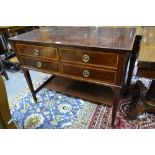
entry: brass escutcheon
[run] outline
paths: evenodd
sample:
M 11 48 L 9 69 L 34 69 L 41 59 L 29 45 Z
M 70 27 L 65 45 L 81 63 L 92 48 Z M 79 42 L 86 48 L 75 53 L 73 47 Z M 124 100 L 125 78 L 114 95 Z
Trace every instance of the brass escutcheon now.
M 85 77 L 89 77 L 90 75 L 90 74 L 89 70 L 84 70 L 83 73 L 84 78 Z
M 85 55 L 82 56 L 83 63 L 84 62 L 88 62 L 89 60 L 89 56 L 85 54 Z
M 39 50 L 38 49 L 34 49 L 33 51 L 33 55 L 38 56 L 39 54 Z
M 41 68 L 42 67 L 42 63 L 41 62 L 37 62 L 37 67 Z

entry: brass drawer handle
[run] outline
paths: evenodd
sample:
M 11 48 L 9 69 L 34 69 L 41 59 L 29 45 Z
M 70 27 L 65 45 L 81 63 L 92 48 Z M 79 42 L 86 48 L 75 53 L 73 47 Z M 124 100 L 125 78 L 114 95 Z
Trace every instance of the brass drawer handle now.
M 42 62 L 37 62 L 37 64 L 36 64 L 38 68 L 41 68 L 42 66 Z
M 88 70 L 84 70 L 83 73 L 84 78 L 85 77 L 89 77 L 90 75 L 90 71 Z
M 84 62 L 88 62 L 89 60 L 89 56 L 85 54 L 85 55 L 82 56 L 82 61 Z
M 39 50 L 38 49 L 34 49 L 33 51 L 33 55 L 38 56 L 39 54 Z

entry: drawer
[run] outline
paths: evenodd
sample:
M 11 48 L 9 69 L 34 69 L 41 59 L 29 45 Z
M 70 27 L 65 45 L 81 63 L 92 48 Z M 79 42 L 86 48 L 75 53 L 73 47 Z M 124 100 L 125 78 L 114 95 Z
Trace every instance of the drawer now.
M 19 54 L 23 55 L 22 54 L 29 56 L 34 56 L 39 58 L 40 57 L 46 58 L 47 59 L 58 60 L 58 58 L 57 49 L 52 47 L 37 46 L 33 45 L 19 44 L 17 44 L 18 49 L 19 53 Z
M 82 78 L 91 80 L 95 81 L 106 82 L 111 83 L 115 83 L 116 76 L 116 72 L 114 71 L 99 69 L 88 67 L 81 67 L 74 65 L 66 64 L 65 63 L 61 64 L 62 66 L 62 70 L 63 74 L 72 76 Z
M 65 48 L 61 48 L 60 50 L 61 60 L 64 61 L 68 61 L 76 63 L 80 63 L 91 64 L 99 66 L 102 66 L 112 68 L 117 68 L 118 59 L 119 55 L 114 53 L 104 52 L 87 51 L 83 50 L 69 49 Z
M 59 72 L 59 63 L 55 62 L 39 61 L 41 60 L 26 58 L 28 57 L 22 57 L 21 59 L 23 63 L 24 66 L 26 66 L 34 68 L 38 70 L 45 70 L 50 71 Z

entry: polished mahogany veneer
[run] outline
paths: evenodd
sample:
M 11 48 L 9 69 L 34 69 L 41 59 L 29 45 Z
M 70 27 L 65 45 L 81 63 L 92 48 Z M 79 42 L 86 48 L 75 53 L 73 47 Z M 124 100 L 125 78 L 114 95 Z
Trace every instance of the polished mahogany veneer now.
M 89 67 L 85 67 L 74 65 L 66 64 L 62 64 L 62 72 L 63 74 L 73 76 L 79 78 L 87 79 L 89 82 L 89 80 L 93 82 L 94 81 L 106 82 L 115 84 L 116 80 L 116 72 L 114 71 L 102 69 L 95 68 Z
M 27 56 L 34 56 L 39 58 L 40 57 L 47 59 L 58 60 L 58 58 L 57 49 L 55 48 L 49 47 L 29 45 L 21 44 L 17 44 L 17 49 L 18 47 L 19 54 Z
M 59 63 L 55 62 L 50 61 L 52 62 L 36 59 L 34 59 L 26 57 L 21 57 L 21 61 L 22 61 L 24 66 L 30 67 L 38 70 L 39 72 L 39 70 L 42 71 L 42 70 L 54 72 L 59 72 Z
M 51 79 L 54 83 L 50 85 L 52 89 L 65 93 L 90 100 L 95 102 L 104 103 L 100 101 L 102 100 L 105 93 L 105 104 L 111 105 L 113 106 L 112 119 L 112 126 L 114 126 L 115 118 L 118 105 L 120 97 L 120 93 L 125 84 L 130 85 L 133 69 L 137 53 L 139 49 L 139 44 L 140 40 L 136 35 L 136 28 L 134 27 L 73 27 L 40 27 L 42 28 L 33 31 L 10 38 L 11 43 L 15 50 L 18 58 L 23 70 L 26 79 L 33 96 L 34 100 L 37 101 L 36 94 L 45 84 L 41 86 L 36 90 L 34 90 L 28 69 L 32 69 L 48 73 L 54 74 L 49 81 L 46 82 L 46 85 Z M 101 96 L 102 93 L 95 93 L 99 95 L 89 95 L 93 92 L 89 90 L 101 91 L 106 89 L 100 89 L 101 85 L 103 86 L 107 86 L 113 90 L 113 94 L 112 92 L 111 95 L 107 95 L 108 91 L 103 91 L 103 96 Z M 124 79 L 127 74 L 127 83 Z M 127 72 L 127 67 L 129 64 L 129 72 Z M 66 85 L 62 83 L 66 81 Z M 57 81 L 64 81 L 61 83 Z M 113 99 L 113 102 L 109 101 Z
M 95 66 L 96 64 L 99 67 L 104 66 L 102 67 L 117 68 L 118 61 L 119 55 L 117 54 L 112 53 L 112 51 L 107 52 L 99 52 L 93 51 L 81 50 L 73 49 L 64 48 L 60 49 L 60 51 L 61 61 L 66 62 L 81 63 L 90 64 Z
M 12 40 L 16 41 L 32 43 L 32 42 L 36 44 L 42 44 L 51 46 L 54 45 L 60 45 L 76 47 L 80 46 L 87 47 L 105 48 L 116 49 L 128 50 L 132 50 L 134 42 L 136 32 L 136 28 L 106 27 L 65 27 L 61 26 L 63 27 L 43 27 L 39 29 L 23 34 L 13 37 Z

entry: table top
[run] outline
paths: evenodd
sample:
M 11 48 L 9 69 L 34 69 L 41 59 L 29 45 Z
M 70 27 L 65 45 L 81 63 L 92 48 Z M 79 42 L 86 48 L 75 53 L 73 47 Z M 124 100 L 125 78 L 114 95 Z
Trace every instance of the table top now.
M 60 45 L 78 47 L 80 46 L 87 47 L 106 48 L 111 49 L 132 50 L 136 34 L 136 27 L 85 27 L 66 27 L 60 26 L 58 27 L 42 27 L 36 30 L 29 32 L 10 38 L 11 41 L 29 42 L 34 43 L 39 43 L 47 45 Z
M 139 57 L 139 61 L 151 62 L 155 62 L 155 27 L 143 27 L 142 32 L 142 39 L 140 48 Z

